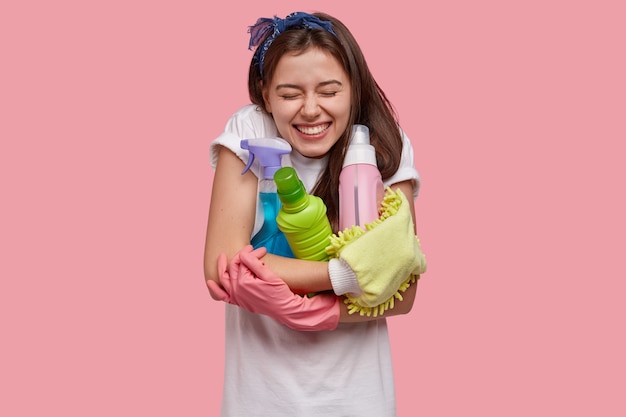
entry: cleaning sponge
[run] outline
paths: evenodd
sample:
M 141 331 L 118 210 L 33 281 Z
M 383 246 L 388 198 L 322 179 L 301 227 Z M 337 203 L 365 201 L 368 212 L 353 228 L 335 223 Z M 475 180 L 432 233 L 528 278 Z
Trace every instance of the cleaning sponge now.
M 362 315 L 377 316 L 394 307 L 395 299 L 402 300 L 402 293 L 426 271 L 426 260 L 420 246 L 420 242 L 416 235 L 408 201 L 400 189 L 394 192 L 388 187 L 381 205 L 380 216 L 373 222 L 366 225 L 367 231 L 358 226 L 353 226 L 331 236 L 330 245 L 325 249 L 331 258 L 338 258 L 345 262 L 355 273 L 361 293 L 347 293 L 345 301 L 351 314 L 357 312 Z

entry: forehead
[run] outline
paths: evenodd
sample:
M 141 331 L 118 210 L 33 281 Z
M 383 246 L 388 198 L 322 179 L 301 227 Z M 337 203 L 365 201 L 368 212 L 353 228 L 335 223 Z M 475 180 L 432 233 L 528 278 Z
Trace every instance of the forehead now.
M 294 82 L 299 80 L 304 81 L 308 79 L 322 78 L 336 78 L 345 81 L 348 77 L 341 63 L 333 55 L 326 51 L 319 48 L 310 48 L 301 52 L 292 52 L 286 53 L 279 59 L 272 77 L 272 83 L 274 83 L 279 79 L 283 82 L 287 80 Z

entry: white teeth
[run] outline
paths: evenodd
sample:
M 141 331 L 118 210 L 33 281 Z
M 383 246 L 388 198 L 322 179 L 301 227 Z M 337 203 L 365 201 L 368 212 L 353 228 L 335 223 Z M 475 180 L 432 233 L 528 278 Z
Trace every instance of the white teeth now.
M 326 130 L 329 126 L 329 124 L 326 124 L 322 125 L 313 126 L 309 127 L 299 126 L 296 128 L 301 132 L 308 135 L 316 135 L 321 133 Z

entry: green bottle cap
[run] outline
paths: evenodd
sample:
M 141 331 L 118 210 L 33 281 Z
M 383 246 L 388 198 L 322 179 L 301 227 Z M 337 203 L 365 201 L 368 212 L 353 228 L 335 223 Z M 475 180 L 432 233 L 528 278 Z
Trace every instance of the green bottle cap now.
M 307 195 L 304 185 L 297 175 L 295 169 L 291 167 L 283 167 L 278 169 L 274 175 L 274 180 L 276 184 L 278 194 L 283 204 L 288 205 L 297 203 L 307 196 Z

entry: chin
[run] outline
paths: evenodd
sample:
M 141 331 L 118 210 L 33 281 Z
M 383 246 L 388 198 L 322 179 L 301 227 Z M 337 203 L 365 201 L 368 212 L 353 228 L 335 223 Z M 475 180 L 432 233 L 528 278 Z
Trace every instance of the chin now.
M 315 158 L 317 159 L 322 158 L 328 154 L 329 148 L 325 146 L 324 147 L 316 146 L 307 146 L 303 147 L 299 147 L 295 149 L 302 155 L 308 158 Z

